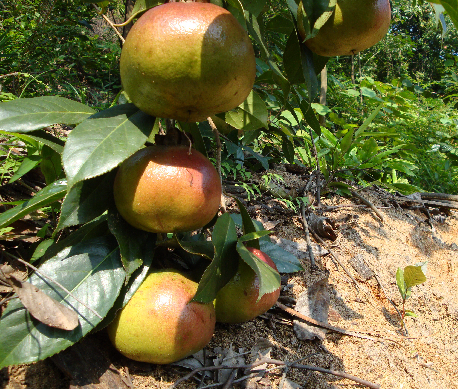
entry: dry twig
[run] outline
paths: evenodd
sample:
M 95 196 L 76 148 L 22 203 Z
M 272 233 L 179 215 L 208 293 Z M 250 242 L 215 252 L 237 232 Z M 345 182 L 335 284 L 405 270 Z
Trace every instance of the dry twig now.
M 239 369 L 245 369 L 246 371 L 250 371 L 261 365 L 266 364 L 277 365 L 273 368 L 264 370 L 265 372 L 276 369 L 295 368 L 317 371 L 349 379 L 373 389 L 379 389 L 380 385 L 367 381 L 340 371 L 331 370 L 313 366 L 300 364 L 296 361 L 292 362 L 284 362 L 284 361 L 266 358 L 267 359 L 262 359 L 249 365 L 226 365 L 203 367 L 195 369 L 172 384 L 169 388 L 170 389 L 176 388 L 181 383 L 191 378 L 199 372 L 206 371 L 212 371 L 224 369 L 232 369 L 235 371 Z M 251 375 L 245 375 L 239 379 L 231 381 L 234 383 L 239 382 L 248 379 Z M 225 385 L 220 383 L 203 386 L 202 389 Z M 258 374 L 260 371 L 256 371 Z M 230 381 L 230 378 L 226 383 Z
M 351 190 L 350 189 L 351 194 L 355 197 L 359 199 L 361 201 L 366 205 L 371 208 L 378 217 L 383 223 L 384 219 L 384 218 L 380 211 L 376 208 L 374 204 L 373 204 L 368 200 L 355 191 Z

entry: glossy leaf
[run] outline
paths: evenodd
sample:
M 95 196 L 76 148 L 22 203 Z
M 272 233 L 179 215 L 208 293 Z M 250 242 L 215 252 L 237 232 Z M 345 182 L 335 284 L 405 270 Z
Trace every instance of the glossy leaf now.
M 258 302 L 264 294 L 273 292 L 280 287 L 280 276 L 278 272 L 274 269 L 251 253 L 240 240 L 237 244 L 237 251 L 242 259 L 254 270 L 258 277 L 259 281 L 259 291 Z
M 264 127 L 264 128 L 268 128 L 267 120 L 268 116 L 268 112 L 265 103 L 255 91 L 251 91 L 246 100 L 234 110 L 226 112 L 225 121 L 234 127 L 245 131 L 254 130 Z
M 153 128 L 154 118 L 140 111 L 131 104 L 126 104 L 97 114 L 75 127 L 69 136 L 62 156 L 69 187 L 73 186 L 78 182 L 103 174 L 113 169 L 142 146 L 148 138 Z
M 80 325 L 72 331 L 66 331 L 49 327 L 33 319 L 19 301 L 12 301 L 4 312 L 0 321 L 0 368 L 5 366 L 32 362 L 44 359 L 70 346 L 79 340 L 96 326 L 102 320 L 85 306 L 89 306 L 101 316 L 105 316 L 114 303 L 124 282 L 125 276 L 116 246 L 112 240 L 102 239 L 88 241 L 66 249 L 40 267 L 40 271 L 66 287 L 69 291 L 86 305 L 84 306 L 55 285 L 35 274 L 30 277 L 28 281 L 56 300 L 75 310 L 78 314 Z
M 240 211 L 240 213 L 242 220 L 242 224 L 243 234 L 246 235 L 251 233 L 256 232 L 256 228 L 254 224 L 252 219 L 250 217 L 247 210 L 243 204 L 239 199 L 235 198 L 234 198 Z M 246 241 L 246 245 L 253 248 L 260 249 L 259 243 L 258 239 L 254 239 L 250 241 Z
M 440 2 L 446 11 L 450 18 L 454 24 L 456 29 L 458 30 L 458 0 L 440 0 Z
M 139 230 L 135 228 L 125 221 L 117 211 L 115 207 L 111 207 L 108 214 L 108 224 L 110 231 L 115 237 L 118 243 L 121 256 L 121 260 L 124 268 L 127 274 L 126 278 L 128 280 L 132 273 L 140 267 L 145 260 L 149 263 L 151 263 L 154 252 L 156 237 L 156 235 L 145 231 Z
M 64 180 L 58 180 L 47 186 L 34 195 L 35 196 L 19 205 L 4 212 L 0 216 L 0 228 L 5 227 L 17 220 L 30 213 L 45 206 L 49 205 L 59 200 L 65 196 L 67 189 L 67 182 Z
M 194 298 L 195 301 L 206 303 L 210 302 L 214 300 L 218 292 L 235 274 L 237 270 L 239 258 L 237 254 L 236 246 L 237 242 L 237 234 L 234 222 L 229 214 L 226 213 L 219 217 L 215 225 L 212 235 L 212 239 L 215 249 L 215 254 L 212 261 L 205 271 L 199 283 L 198 289 Z
M 81 103 L 57 96 L 43 96 L 45 97 L 21 98 L 5 102 L 0 105 L 0 128 L 5 131 L 22 133 L 36 130 L 56 124 L 65 124 L 70 125 L 77 124 L 86 119 L 95 112 L 93 109 Z
M 60 216 L 58 225 L 56 229 L 58 231 L 66 227 L 83 224 L 88 222 L 104 213 L 113 201 L 113 193 L 114 171 L 107 174 L 84 181 L 78 183 L 71 188 L 67 194 L 62 204 Z

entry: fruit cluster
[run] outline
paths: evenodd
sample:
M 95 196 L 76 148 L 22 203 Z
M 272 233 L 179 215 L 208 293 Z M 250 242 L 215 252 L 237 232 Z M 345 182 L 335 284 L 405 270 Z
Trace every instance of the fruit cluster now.
M 153 116 L 195 122 L 236 107 L 245 100 L 253 86 L 256 70 L 254 53 L 250 38 L 231 13 L 221 7 L 208 3 L 189 2 L 175 2 L 154 7 L 141 16 L 131 30 L 123 47 L 121 58 L 121 78 L 123 87 L 130 99 L 139 109 Z M 234 277 L 218 294 L 214 302 L 205 304 L 192 301 L 199 285 L 177 271 L 170 269 L 152 272 L 109 326 L 108 331 L 112 343 L 121 353 L 134 360 L 160 364 L 170 363 L 185 357 L 203 348 L 212 338 L 216 321 L 234 323 L 248 321 L 268 310 L 277 301 L 279 289 L 259 299 L 259 279 L 255 272 L 240 258 L 235 258 L 239 263 L 238 271 Z M 119 214 L 135 228 L 154 233 L 186 232 L 202 228 L 213 219 L 219 208 L 222 191 L 220 178 L 215 168 L 203 154 L 185 145 L 156 145 L 142 148 L 120 165 L 114 183 L 114 198 Z M 274 262 L 259 250 L 248 248 L 250 252 L 276 270 Z

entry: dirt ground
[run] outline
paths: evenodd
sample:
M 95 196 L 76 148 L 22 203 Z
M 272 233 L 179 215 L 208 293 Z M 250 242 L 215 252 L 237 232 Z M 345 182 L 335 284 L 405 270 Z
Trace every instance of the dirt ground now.
M 344 372 L 379 385 L 383 388 L 416 389 L 458 388 L 458 295 L 458 211 L 431 212 L 429 216 L 419 209 L 407 209 L 389 200 L 390 195 L 372 188 L 360 193 L 377 207 L 383 216 L 383 222 L 370 208 L 360 206 L 359 199 L 336 196 L 323 201 L 324 206 L 338 206 L 322 214 L 335 223 L 336 241 L 325 240 L 329 248 L 316 251 L 318 269 L 312 271 L 306 249 L 304 230 L 299 213 L 284 208 L 279 200 L 252 201 L 247 204 L 252 216 L 262 221 L 267 228 L 274 231 L 273 238 L 282 238 L 302 261 L 305 271 L 282 275 L 281 301 L 290 305 L 320 279 L 329 298 L 327 318 L 330 325 L 369 335 L 370 340 L 328 331 L 323 339 L 301 340 L 296 336 L 293 317 L 278 308 L 271 309 L 267 314 L 241 325 L 226 325 L 217 323 L 214 337 L 205 350 L 208 358 L 218 361 L 218 355 L 233 351 L 229 358 L 239 353 L 238 360 L 247 363 L 251 362 L 250 353 L 262 350 L 271 358 L 286 362 L 299 361 L 303 364 Z M 166 388 L 192 370 L 176 366 L 158 366 L 134 362 L 119 355 L 104 339 L 104 334 L 98 334 L 114 368 L 122 374 L 127 388 Z M 285 369 L 270 370 L 259 381 L 249 381 L 248 388 L 361 388 L 365 386 L 348 379 L 299 368 L 289 367 Z M 29 366 L 10 367 L 0 370 L 0 389 L 60 389 L 69 387 L 69 381 L 49 359 Z M 405 306 L 419 316 L 406 318 L 407 337 L 393 303 L 401 310 L 401 299 L 396 283 L 396 269 L 427 261 L 427 282 L 413 288 L 412 295 Z M 179 388 L 196 388 L 200 382 L 192 378 L 178 385 Z M 335 264 L 329 249 L 337 256 L 342 266 Z M 216 381 L 207 379 L 201 387 L 206 387 Z M 234 383 L 233 387 L 242 387 L 243 383 Z M 222 377 L 217 377 L 222 387 Z M 346 271 L 354 278 L 355 284 Z

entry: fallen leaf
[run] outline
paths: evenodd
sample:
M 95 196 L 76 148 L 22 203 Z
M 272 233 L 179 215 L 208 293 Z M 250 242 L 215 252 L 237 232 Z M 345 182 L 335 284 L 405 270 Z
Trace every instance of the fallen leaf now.
M 70 331 L 76 328 L 79 324 L 78 314 L 73 310 L 65 306 L 49 296 L 30 283 L 21 281 L 12 275 L 7 276 L 8 281 L 18 296 L 24 306 L 34 318 L 51 327 Z
M 302 314 L 321 322 L 328 323 L 328 314 L 330 301 L 330 297 L 328 287 L 328 282 L 327 278 L 323 278 L 312 285 L 299 295 L 295 309 Z M 326 330 L 318 327 L 309 325 L 299 320 L 294 320 L 294 331 L 297 337 L 301 340 L 312 340 L 315 338 L 322 340 L 325 338 Z

